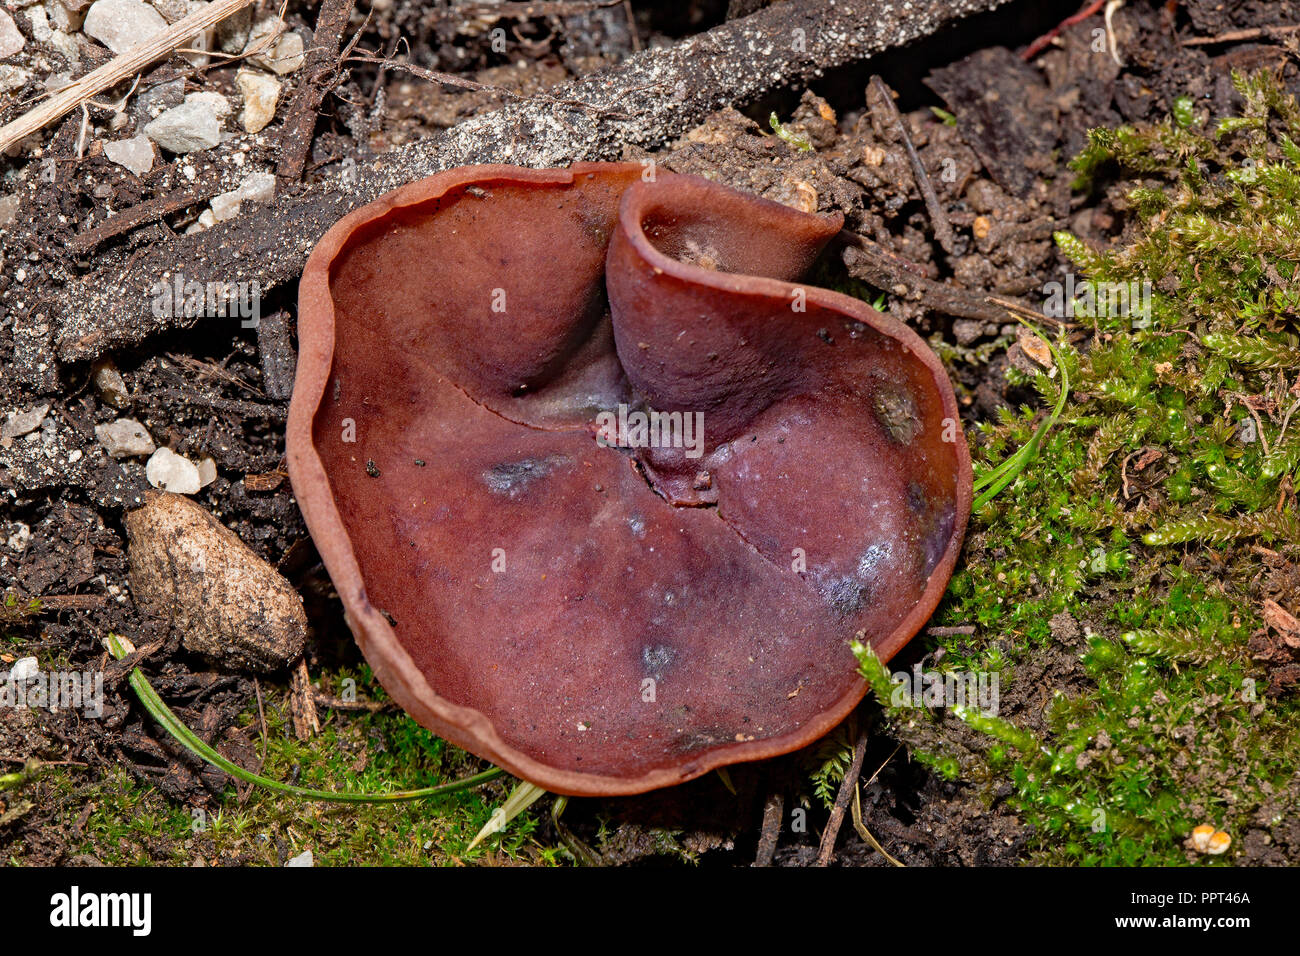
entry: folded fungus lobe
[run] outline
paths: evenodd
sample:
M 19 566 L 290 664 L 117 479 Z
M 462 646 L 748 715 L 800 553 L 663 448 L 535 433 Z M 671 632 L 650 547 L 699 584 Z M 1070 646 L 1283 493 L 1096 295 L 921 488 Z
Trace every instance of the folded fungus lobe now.
M 317 244 L 300 284 L 300 358 L 287 435 L 290 477 L 310 532 L 339 593 L 358 643 L 385 688 L 421 725 L 542 787 L 573 795 L 629 794 L 679 783 L 726 764 L 775 756 L 814 741 L 843 719 L 866 692 L 848 644 L 858 634 L 887 660 L 919 630 L 942 596 L 956 560 L 971 502 L 971 468 L 951 386 L 938 359 L 914 332 L 856 299 L 799 282 L 841 226 L 841 217 L 810 215 L 697 178 L 614 162 L 547 171 L 486 165 L 455 169 L 404 187 L 345 217 Z

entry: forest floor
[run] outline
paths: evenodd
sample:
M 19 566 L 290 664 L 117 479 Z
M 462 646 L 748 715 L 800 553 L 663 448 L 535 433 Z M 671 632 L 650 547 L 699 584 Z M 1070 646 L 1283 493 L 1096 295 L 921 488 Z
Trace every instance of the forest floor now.
M 218 227 L 212 197 L 278 165 L 291 133 L 286 114 L 306 73 L 287 46 L 275 63 L 165 60 L 96 100 L 115 107 L 78 110 L 0 156 L 0 416 L 0 671 L 32 657 L 43 672 L 104 672 L 102 712 L 7 707 L 0 715 L 0 859 L 16 865 L 282 864 L 310 849 L 317 864 L 752 863 L 762 851 L 764 806 L 779 806 L 773 863 L 811 865 L 855 743 L 864 738 L 862 829 L 904 865 L 1199 862 L 1276 865 L 1300 863 L 1300 552 L 1293 478 L 1300 457 L 1298 232 L 1284 220 L 1299 194 L 1300 2 L 1133 1 L 1067 25 L 1039 50 L 1029 46 L 1079 9 L 1074 3 L 1013 3 L 801 87 L 718 112 L 653 153 L 658 162 L 810 211 L 843 212 L 847 226 L 931 281 L 913 292 L 846 252 L 820 264 L 819 282 L 860 296 L 913 326 L 943 357 L 957 390 L 978 474 L 1031 440 L 1070 376 L 1062 413 L 1022 477 L 973 515 L 964 556 L 932 625 L 889 665 L 999 674 L 997 720 L 867 701 L 849 723 L 808 750 L 637 798 L 569 800 L 558 823 L 543 800 L 472 852 L 467 845 L 510 791 L 510 779 L 419 803 L 354 807 L 308 803 L 239 783 L 184 751 L 150 718 L 103 647 L 110 632 L 150 651 L 138 664 L 179 717 L 231 760 L 266 776 L 311 788 L 380 790 L 431 785 L 487 766 L 435 737 L 390 704 L 356 649 L 286 480 L 284 430 L 294 349 L 295 288 L 279 287 L 261 300 L 261 328 L 223 317 L 156 334 L 91 363 L 58 363 L 51 376 L 21 365 L 16 337 L 44 296 L 185 232 Z M 466 90 L 371 64 L 352 64 L 325 96 L 300 176 L 307 183 L 500 107 L 509 93 L 529 95 L 723 23 L 726 3 L 522 4 L 507 16 L 486 5 L 377 1 L 344 31 L 358 47 L 487 85 Z M 262 674 L 186 652 L 167 619 L 136 606 L 123 516 L 149 486 L 145 462 L 156 445 L 211 469 L 194 499 L 288 580 L 304 601 L 311 630 L 302 661 Z M 16 1 L 2 9 L 23 44 L 0 61 L 0 122 L 12 121 L 41 93 L 110 58 L 84 31 L 85 3 Z M 128 170 L 115 146 L 197 92 L 219 96 L 219 143 L 179 154 L 143 140 L 149 169 Z M 1065 277 L 1149 283 L 1157 298 L 1147 325 L 1117 314 L 1054 316 L 1042 306 Z M 1002 308 L 945 309 L 940 287 L 965 289 L 967 306 L 995 296 L 1029 308 L 1054 353 Z M 78 240 L 89 217 L 153 203 L 161 210 L 91 245 Z M 143 426 L 149 449 L 113 457 L 97 428 L 123 418 Z M 281 87 L 267 125 L 247 132 L 244 88 Z M 836 865 L 889 865 L 847 824 Z M 283 20 L 309 46 L 319 6 L 288 0 Z M 1188 838 L 1202 822 L 1231 836 L 1229 852 L 1206 857 Z M 931 188 L 953 232 L 944 249 L 924 193 Z M 213 186 L 202 200 L 166 205 L 192 182 Z M 251 22 L 274 18 L 278 5 L 262 2 Z

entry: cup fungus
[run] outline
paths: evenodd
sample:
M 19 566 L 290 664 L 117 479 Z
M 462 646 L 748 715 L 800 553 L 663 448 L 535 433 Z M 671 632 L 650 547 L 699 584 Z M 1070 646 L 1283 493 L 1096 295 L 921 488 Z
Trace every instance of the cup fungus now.
M 641 164 L 581 164 L 555 171 L 489 166 L 458 168 L 402 188 L 343 218 L 313 250 L 300 285 L 300 358 L 286 436 L 292 487 L 361 648 L 384 687 L 422 725 L 542 787 L 573 795 L 631 794 L 682 782 L 725 764 L 771 757 L 811 743 L 842 720 L 865 694 L 848 642 L 858 633 L 886 660 L 915 634 L 936 606 L 951 575 L 969 512 L 972 477 L 952 388 L 938 359 L 914 332 L 853 298 L 797 282 L 840 228 L 842 217 L 810 215 L 700 179 L 662 172 L 645 182 Z

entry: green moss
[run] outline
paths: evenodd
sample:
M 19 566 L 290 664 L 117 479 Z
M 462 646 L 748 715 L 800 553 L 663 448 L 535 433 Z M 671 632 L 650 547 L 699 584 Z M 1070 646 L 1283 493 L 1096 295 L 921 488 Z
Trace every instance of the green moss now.
M 543 811 L 535 808 L 515 818 L 506 832 L 467 853 L 466 848 L 516 782 L 507 777 L 475 790 L 402 804 L 346 806 L 292 799 L 255 788 L 228 788 L 214 803 L 197 810 L 180 805 L 119 767 L 89 781 L 78 768 L 50 767 L 28 784 L 23 794 L 40 806 L 56 808 L 47 826 L 80 834 L 68 847 L 68 855 L 89 854 L 109 865 L 188 864 L 198 857 L 208 864 L 234 862 L 275 865 L 310 848 L 316 865 L 449 865 L 491 858 L 499 862 L 559 863 L 559 851 L 535 839 Z M 287 697 L 280 691 L 264 688 L 266 725 L 264 776 L 324 790 L 382 791 L 440 783 L 486 769 L 488 765 L 437 738 L 396 708 L 372 714 L 322 713 L 322 732 L 306 742 L 293 737 Z M 353 678 L 360 697 L 383 700 L 385 695 L 367 668 L 325 675 L 325 687 Z M 255 707 L 240 718 L 260 755 L 262 744 L 260 718 Z M 23 846 L 14 844 L 8 863 L 23 863 Z M 89 806 L 89 813 L 77 828 L 78 816 Z
M 1261 542 L 1296 562 L 1300 531 L 1294 493 L 1300 452 L 1300 402 L 1291 387 L 1300 371 L 1300 289 L 1295 284 L 1300 196 L 1300 110 L 1269 74 L 1234 78 L 1246 104 L 1244 115 L 1213 123 L 1179 102 L 1170 121 L 1151 128 L 1095 131 L 1075 165 L 1083 189 L 1112 174 L 1128 180 L 1133 220 L 1118 247 L 1101 251 L 1064 232 L 1057 244 L 1089 281 L 1150 284 L 1150 315 L 1133 314 L 1104 301 L 1095 315 L 1075 316 L 1080 334 L 1058 336 L 1059 361 L 1069 373 L 1071 399 L 1034 464 L 972 519 L 964 566 L 955 576 L 935 623 L 977 625 L 976 637 L 944 638 L 945 666 L 1000 671 L 1004 716 L 885 709 L 898 733 L 923 748 L 929 762 L 956 761 L 963 779 L 989 789 L 1010 778 L 1023 819 L 1034 826 L 1034 858 L 1057 864 L 1229 864 L 1266 806 L 1292 815 L 1299 809 L 1300 721 L 1295 695 L 1267 696 L 1269 676 L 1245 646 L 1260 623 Z M 1045 409 L 1021 408 L 975 430 L 973 446 L 978 475 L 1030 440 Z M 1209 822 L 1230 832 L 1236 843 L 1224 857 L 1189 857 L 1182 843 L 1194 825 Z M 1086 629 L 1072 641 L 1051 622 L 1063 611 Z M 1033 381 L 1048 406 L 1054 398 L 1053 380 L 1043 373 Z M 1017 669 L 1044 660 L 1031 682 L 1017 686 Z

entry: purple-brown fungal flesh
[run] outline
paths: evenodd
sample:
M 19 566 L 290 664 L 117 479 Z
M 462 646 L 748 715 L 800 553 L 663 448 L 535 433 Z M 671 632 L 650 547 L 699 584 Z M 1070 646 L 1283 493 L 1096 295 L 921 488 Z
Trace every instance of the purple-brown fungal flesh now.
M 404 187 L 346 217 L 320 241 L 300 285 L 300 358 L 288 425 L 289 468 L 296 496 L 359 644 L 382 684 L 417 722 L 547 790 L 576 795 L 630 794 L 682 782 L 725 764 L 776 756 L 814 741 L 842 720 L 866 692 L 848 645 L 858 632 L 887 660 L 917 632 L 939 601 L 955 564 L 971 500 L 971 469 L 952 388 L 938 359 L 913 331 L 850 297 L 797 282 L 841 225 L 841 216 L 813 216 L 696 178 L 660 172 L 647 183 L 640 164 L 581 164 L 561 171 L 489 166 L 459 168 Z M 627 421 L 652 410 L 676 425 L 703 423 L 703 432 L 667 431 L 682 447 L 656 447 L 610 428 L 621 408 Z

